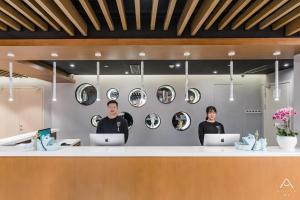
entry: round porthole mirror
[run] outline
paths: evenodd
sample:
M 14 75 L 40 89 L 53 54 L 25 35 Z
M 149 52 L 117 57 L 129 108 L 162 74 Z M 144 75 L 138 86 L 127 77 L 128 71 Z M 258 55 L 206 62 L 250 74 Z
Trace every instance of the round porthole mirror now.
M 119 97 L 119 92 L 116 88 L 112 88 L 108 90 L 107 93 L 107 98 L 110 100 L 117 100 Z
M 160 86 L 157 91 L 157 98 L 160 102 L 164 104 L 168 104 L 172 102 L 175 98 L 176 94 L 174 88 L 172 86 L 166 85 L 162 85 L 164 86 Z
M 175 113 L 172 119 L 172 122 L 173 126 L 176 130 L 183 131 L 188 129 L 191 123 L 191 119 L 189 115 L 187 113 L 183 112 L 178 112 L 176 113 Z
M 91 122 L 92 126 L 97 127 L 99 122 L 102 118 L 100 115 L 95 115 L 91 118 Z
M 157 114 L 153 113 L 152 114 L 148 114 L 145 119 L 145 125 L 150 129 L 155 129 L 159 127 L 161 122 L 161 120 L 159 116 Z
M 129 95 L 128 99 L 131 105 L 135 107 L 143 107 L 141 106 L 145 105 L 147 99 L 147 95 L 146 95 L 145 91 L 138 88 L 134 89 L 129 93 Z
M 84 83 L 80 85 L 76 88 L 75 95 L 75 97 L 78 103 L 79 103 L 86 106 L 93 104 L 96 100 L 97 96 L 97 92 L 96 88 L 92 85 L 88 83 Z
M 188 100 L 187 102 L 191 104 L 195 104 L 200 101 L 201 97 L 201 94 L 199 90 L 195 88 L 191 88 L 189 89 L 188 90 Z
M 125 112 L 121 112 L 120 114 L 119 112 L 119 116 L 120 116 L 127 120 L 128 128 L 130 129 L 132 127 L 133 123 L 133 118 L 129 113 Z

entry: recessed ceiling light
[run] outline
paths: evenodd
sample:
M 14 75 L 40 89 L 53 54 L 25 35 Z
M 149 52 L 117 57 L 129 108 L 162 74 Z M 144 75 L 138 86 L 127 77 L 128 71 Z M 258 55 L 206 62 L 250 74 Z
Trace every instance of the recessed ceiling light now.
M 282 66 L 287 67 L 289 66 L 289 63 L 283 63 L 285 64 Z
M 170 64 L 169 67 L 171 69 L 173 69 L 175 66 L 172 64 Z
M 52 52 L 51 55 L 53 57 L 58 57 L 58 54 L 56 52 Z
M 125 74 L 129 74 L 129 72 L 127 71 L 125 71 Z
M 101 57 L 102 53 L 101 55 L 101 52 L 95 52 L 95 57 Z
M 180 67 L 182 65 L 180 63 L 176 63 L 175 65 L 176 67 Z
M 108 65 L 104 65 L 105 69 L 106 68 L 110 67 Z
M 187 57 L 191 55 L 191 53 L 189 52 L 184 52 L 184 56 Z
M 229 55 L 231 57 L 236 55 L 235 51 L 229 51 L 228 53 L 228 57 Z
M 76 67 L 75 66 L 75 64 L 71 63 L 69 66 L 72 68 Z
M 218 72 L 219 71 L 215 70 L 211 73 L 216 74 L 218 74 Z
M 11 57 L 15 57 L 15 54 L 11 52 L 10 52 L 6 54 L 8 55 L 6 56 Z
M 275 51 L 273 54 L 273 56 L 277 56 L 281 55 L 281 52 L 279 51 Z
M 141 57 L 145 57 L 146 56 L 145 52 L 139 52 L 139 56 Z

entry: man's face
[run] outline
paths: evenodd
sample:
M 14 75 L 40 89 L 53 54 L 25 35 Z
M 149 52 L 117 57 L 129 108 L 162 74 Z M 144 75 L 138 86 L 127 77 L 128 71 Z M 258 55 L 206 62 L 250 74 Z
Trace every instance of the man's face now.
M 108 114 L 112 116 L 113 114 L 113 116 L 118 114 L 118 108 L 116 104 L 114 103 L 112 103 L 108 105 L 107 110 Z

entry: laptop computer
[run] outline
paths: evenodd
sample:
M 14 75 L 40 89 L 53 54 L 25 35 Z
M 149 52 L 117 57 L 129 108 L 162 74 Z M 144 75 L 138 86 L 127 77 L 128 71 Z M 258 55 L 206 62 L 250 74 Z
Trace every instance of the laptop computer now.
M 204 134 L 204 146 L 234 146 L 235 142 L 239 142 L 240 138 L 240 134 L 232 133 L 221 134 L 215 133 Z
M 90 139 L 90 145 L 93 146 L 115 146 L 124 145 L 125 143 L 125 138 L 123 133 L 100 133 L 98 134 L 92 133 L 89 135 Z

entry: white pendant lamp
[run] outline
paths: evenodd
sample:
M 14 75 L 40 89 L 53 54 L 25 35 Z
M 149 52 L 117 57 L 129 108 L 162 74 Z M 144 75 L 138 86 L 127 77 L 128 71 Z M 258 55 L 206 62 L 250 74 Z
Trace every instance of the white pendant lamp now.
M 96 101 L 100 101 L 100 61 L 98 60 L 96 64 L 96 71 L 97 75 L 96 86 L 97 84 L 96 88 L 97 92 L 97 96 Z M 96 52 L 95 54 L 95 58 L 96 57 L 99 59 L 101 57 L 101 53 L 100 52 Z
M 141 90 L 144 91 L 144 63 L 143 59 L 146 55 L 144 52 L 140 52 L 139 55 L 141 58 Z
M 13 100 L 14 102 L 13 89 L 13 63 L 11 59 L 9 62 L 9 96 L 8 101 L 12 102 Z M 15 56 L 14 54 L 10 52 L 10 53 L 7 54 L 7 55 L 9 58 L 10 59 L 14 57 Z
M 234 51 L 230 51 L 229 53 L 228 51 L 228 55 L 230 58 L 230 90 L 229 101 L 233 102 L 234 100 L 234 91 L 233 76 L 233 62 L 232 57 L 235 56 L 235 52 Z
M 279 65 L 278 56 L 282 54 L 281 53 L 280 51 L 276 51 L 272 54 L 274 55 L 276 59 L 275 60 L 275 86 L 274 95 L 273 93 L 274 99 L 275 101 L 279 101 L 280 97 L 279 84 Z
M 53 78 L 52 93 L 52 101 L 55 102 L 57 101 L 56 96 L 56 89 L 57 91 L 56 86 L 57 81 L 56 78 L 57 80 L 56 65 L 56 61 L 54 60 L 53 63 Z M 58 57 L 58 54 L 56 53 L 51 53 L 51 57 L 54 59 L 57 57 Z
M 189 87 L 188 85 L 189 81 L 188 76 L 188 58 L 191 54 L 190 52 L 186 52 L 184 53 L 185 61 L 185 101 L 188 101 L 189 100 L 188 95 L 188 91 Z

